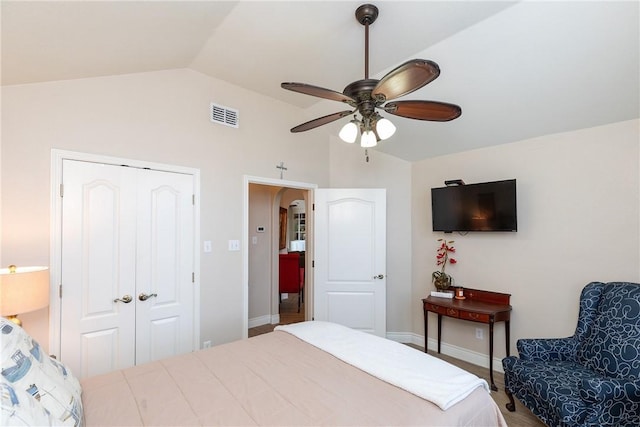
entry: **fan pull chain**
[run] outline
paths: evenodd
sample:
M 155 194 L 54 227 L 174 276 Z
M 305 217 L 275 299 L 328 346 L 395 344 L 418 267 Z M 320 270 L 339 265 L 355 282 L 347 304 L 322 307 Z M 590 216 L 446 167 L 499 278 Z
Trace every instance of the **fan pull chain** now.
M 365 159 L 368 164 L 369 160 L 368 149 L 365 149 Z

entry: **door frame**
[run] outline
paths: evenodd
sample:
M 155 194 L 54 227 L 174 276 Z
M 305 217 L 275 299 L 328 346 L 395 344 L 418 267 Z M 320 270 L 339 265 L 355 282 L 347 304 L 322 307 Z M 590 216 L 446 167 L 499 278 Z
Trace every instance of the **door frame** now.
M 285 188 L 307 190 L 309 207 L 307 205 L 307 234 L 306 238 L 307 242 L 305 255 L 308 262 L 313 259 L 313 220 L 312 209 L 308 208 L 313 206 L 314 190 L 318 188 L 317 184 L 244 175 L 243 180 L 243 215 L 242 248 L 242 258 L 243 316 L 243 322 L 242 337 L 247 339 L 249 324 L 249 237 L 249 184 L 257 184 Z M 305 296 L 305 318 L 311 319 L 313 312 L 313 276 L 311 268 L 305 268 L 306 279 L 304 292 Z M 278 258 L 274 257 L 272 261 L 271 277 L 272 291 L 274 290 L 274 286 L 278 281 L 277 272 L 277 264 Z M 274 213 L 271 230 L 277 230 L 279 217 Z M 280 209 L 275 204 L 272 209 Z
M 199 349 L 200 335 L 200 196 L 200 169 L 173 165 L 94 154 L 55 149 L 51 149 L 50 186 L 50 280 L 49 333 L 49 354 L 59 356 L 61 341 L 61 299 L 60 295 L 62 254 L 62 231 L 61 227 L 62 215 L 62 199 L 59 194 L 62 183 L 62 166 L 64 160 L 72 160 L 120 166 L 129 166 L 139 168 L 146 168 L 160 171 L 192 175 L 194 180 L 194 275 L 194 299 L 193 322 L 194 328 L 193 349 Z

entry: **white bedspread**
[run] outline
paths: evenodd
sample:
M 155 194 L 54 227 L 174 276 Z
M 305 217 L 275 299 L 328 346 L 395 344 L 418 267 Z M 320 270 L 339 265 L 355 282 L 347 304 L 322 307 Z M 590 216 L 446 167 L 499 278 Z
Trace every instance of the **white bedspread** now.
M 394 385 L 433 403 L 445 410 L 462 400 L 477 388 L 482 387 L 490 391 L 486 381 L 466 371 L 434 357 L 399 343 L 333 323 L 317 321 L 299 323 L 279 326 L 275 329 L 289 333 L 308 343 L 329 353 L 345 362 L 362 370 L 388 383 Z

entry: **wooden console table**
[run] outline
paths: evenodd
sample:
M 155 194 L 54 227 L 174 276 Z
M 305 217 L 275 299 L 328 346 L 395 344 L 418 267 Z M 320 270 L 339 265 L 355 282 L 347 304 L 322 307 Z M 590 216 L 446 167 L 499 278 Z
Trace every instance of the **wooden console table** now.
M 457 318 L 464 320 L 489 324 L 489 356 L 491 389 L 497 391 L 498 389 L 494 382 L 493 373 L 493 356 L 494 322 L 505 321 L 506 356 L 510 356 L 510 313 L 512 309 L 510 305 L 510 294 L 464 288 L 464 299 L 444 298 L 429 296 L 423 299 L 425 338 L 425 353 L 428 348 L 428 312 L 438 313 L 438 353 L 441 353 L 441 334 L 442 316 Z

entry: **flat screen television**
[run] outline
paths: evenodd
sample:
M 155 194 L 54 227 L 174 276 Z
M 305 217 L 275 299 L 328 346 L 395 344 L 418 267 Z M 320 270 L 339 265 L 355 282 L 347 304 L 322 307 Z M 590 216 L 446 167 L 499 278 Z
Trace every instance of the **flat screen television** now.
M 431 189 L 433 231 L 441 231 L 448 232 L 459 231 L 463 232 L 472 231 L 517 231 L 516 186 L 516 179 L 482 183 L 451 186 Z

